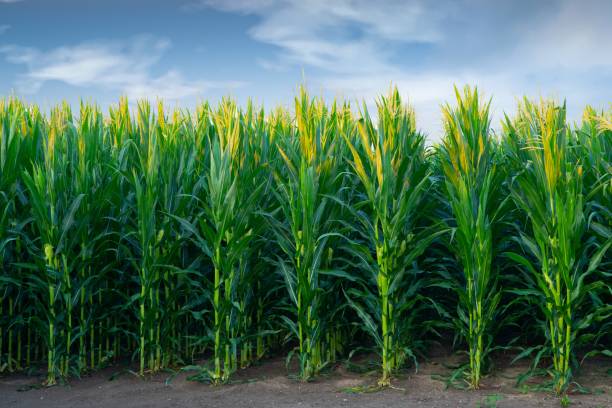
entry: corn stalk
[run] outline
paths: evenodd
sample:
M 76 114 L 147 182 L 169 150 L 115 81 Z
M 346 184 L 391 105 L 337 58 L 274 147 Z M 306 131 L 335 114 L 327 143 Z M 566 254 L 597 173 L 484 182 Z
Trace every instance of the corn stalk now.
M 440 150 L 441 168 L 445 178 L 446 195 L 452 211 L 453 232 L 450 244 L 463 272 L 460 280 L 454 287 L 459 299 L 457 326 L 467 341 L 469 350 L 469 368 L 466 375 L 469 388 L 479 389 L 484 362 L 492 342 L 491 332 L 501 294 L 498 289 L 496 271 L 491 264 L 494 258 L 494 224 L 499 221 L 500 209 L 503 208 L 497 195 L 500 183 L 494 161 L 494 146 L 490 134 L 489 103 L 481 104 L 477 90 L 466 87 L 462 95 L 456 88 L 457 108 L 447 105 L 443 107 L 445 134 Z
M 58 375 L 64 378 L 68 376 L 70 366 L 73 337 L 73 324 L 74 274 L 72 258 L 72 251 L 75 245 L 74 230 L 80 226 L 74 219 L 84 195 L 75 193 L 68 181 L 63 175 L 69 163 L 70 145 L 73 140 L 70 136 L 73 129 L 70 109 L 65 106 L 53 111 L 50 131 L 45 141 L 44 160 L 42 164 L 35 164 L 30 172 L 24 173 L 23 178 L 28 191 L 35 228 L 39 235 L 39 245 L 36 252 L 41 261 L 42 277 L 35 281 L 41 291 L 46 284 L 47 300 L 45 307 L 48 328 L 47 343 L 47 385 L 54 385 Z
M 609 307 L 583 309 L 585 305 L 606 287 L 603 280 L 591 280 L 611 243 L 609 237 L 603 245 L 585 239 L 589 215 L 585 202 L 583 165 L 570 152 L 573 135 L 566 123 L 566 108 L 550 102 L 535 104 L 526 100 L 519 107 L 519 114 L 514 121 L 506 120 L 505 133 L 511 157 L 522 164 L 522 170 L 515 175 L 512 187 L 512 197 L 530 221 L 530 228 L 520 235 L 519 240 L 528 256 L 510 252 L 509 257 L 524 267 L 531 275 L 528 288 L 514 293 L 539 297 L 540 308 L 545 318 L 544 330 L 549 344 L 541 351 L 549 351 L 552 358 L 552 387 L 557 394 L 565 393 L 572 379 L 572 368 L 575 364 L 574 347 L 580 332 L 591 325 L 597 318 L 610 313 Z M 534 365 L 540 360 L 537 356 Z
M 410 323 L 419 308 L 419 290 L 424 281 L 417 279 L 416 259 L 440 233 L 422 228 L 422 222 L 425 218 L 424 199 L 431 182 L 425 151 L 423 135 L 416 131 L 414 112 L 409 106 L 403 104 L 396 88 L 378 102 L 379 125 L 376 129 L 365 106 L 357 128 L 358 137 L 344 136 L 353 157 L 351 164 L 354 173 L 361 182 L 362 191 L 357 197 L 359 201 L 350 204 L 356 209 L 352 214 L 359 222 L 361 235 L 367 240 L 365 245 L 352 246 L 357 259 L 362 259 L 368 273 L 365 280 L 361 282 L 362 289 L 354 288 L 349 290 L 349 302 L 363 321 L 368 333 L 374 338 L 382 359 L 382 376 L 379 381 L 379 386 L 388 386 L 393 373 L 401 367 L 407 357 L 416 358 L 411 348 L 410 339 L 416 337 Z M 375 282 L 373 291 L 370 282 Z
M 337 167 L 341 165 L 340 138 L 334 137 L 338 118 L 336 106 L 329 112 L 321 101 L 312 101 L 303 88 L 295 103 L 296 128 L 295 133 L 291 132 L 291 127 L 281 121 L 276 123 L 276 144 L 281 160 L 274 171 L 275 186 L 274 193 L 279 207 L 268 216 L 279 246 L 284 254 L 276 259 L 290 299 L 289 308 L 295 318 L 282 317 L 292 336 L 297 339 L 300 368 L 299 376 L 303 381 L 312 378 L 327 364 L 324 351 L 327 346 L 325 342 L 326 332 L 333 309 L 325 311 L 322 307 L 325 295 L 324 282 L 328 278 L 322 273 L 324 256 L 331 249 L 330 238 L 337 234 L 333 229 L 335 202 L 329 196 L 338 195 L 342 190 L 342 179 Z

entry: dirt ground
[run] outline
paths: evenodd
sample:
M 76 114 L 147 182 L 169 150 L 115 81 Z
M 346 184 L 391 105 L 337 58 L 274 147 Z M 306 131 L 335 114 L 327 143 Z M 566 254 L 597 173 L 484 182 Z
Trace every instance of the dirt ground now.
M 260 365 L 240 371 L 231 385 L 214 386 L 186 380 L 187 374 L 179 375 L 167 385 L 169 374 L 163 373 L 144 380 L 128 373 L 116 376 L 121 367 L 111 367 L 81 379 L 71 380 L 68 385 L 45 388 L 34 388 L 24 391 L 29 385 L 40 383 L 39 379 L 18 375 L 0 376 L 0 407 L 52 408 L 91 407 L 117 408 L 128 407 L 267 407 L 386 407 L 472 407 L 476 408 L 503 407 L 560 407 L 559 399 L 546 392 L 524 392 L 514 387 L 515 378 L 525 367 L 498 368 L 495 374 L 484 379 L 483 389 L 476 391 L 446 389 L 442 381 L 431 378 L 436 374 L 446 374 L 450 371 L 444 367 L 449 358 L 438 358 L 420 365 L 418 373 L 406 372 L 393 381 L 393 388 L 367 393 L 353 393 L 350 388 L 376 384 L 376 374 L 358 374 L 348 370 L 340 364 L 311 383 L 301 383 L 291 378 L 282 358 L 274 358 Z M 612 378 L 608 374 L 610 360 L 586 363 L 577 379 L 580 384 L 591 389 L 591 394 L 575 394 L 570 396 L 571 407 L 612 407 Z

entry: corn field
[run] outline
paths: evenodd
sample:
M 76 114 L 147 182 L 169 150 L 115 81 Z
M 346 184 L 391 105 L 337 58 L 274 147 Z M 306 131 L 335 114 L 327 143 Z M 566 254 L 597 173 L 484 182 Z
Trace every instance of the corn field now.
M 381 387 L 390 385 L 395 374 L 418 363 L 434 345 L 442 343 L 466 356 L 448 382 L 475 390 L 490 371 L 496 353 L 512 352 L 516 359 L 529 359 L 530 369 L 521 379 L 543 376 L 542 384 L 561 395 L 569 390 L 582 359 L 599 354 L 612 357 L 612 112 L 585 108 L 581 123 L 568 123 L 565 105 L 548 100 L 519 102 L 516 114 L 507 113 L 498 132 L 491 118 L 490 103 L 468 86 L 442 108 L 444 133 L 440 143 L 428 147 L 413 110 L 395 89 L 378 99 L 373 117 L 365 104 L 355 108 L 345 101 L 326 102 L 300 89 L 293 107 L 268 111 L 224 99 L 215 106 L 203 102 L 192 112 L 141 101 L 132 106 L 124 98 L 106 113 L 92 103 L 81 103 L 78 113 L 65 103 L 46 113 L 13 97 L 0 102 L 0 372 L 44 372 L 47 386 L 120 362 L 129 364 L 140 377 L 167 369 L 196 370 L 195 379 L 217 384 L 229 381 L 235 372 L 271 355 L 284 355 L 297 378 L 308 381 L 338 363 L 362 354 L 377 356 Z

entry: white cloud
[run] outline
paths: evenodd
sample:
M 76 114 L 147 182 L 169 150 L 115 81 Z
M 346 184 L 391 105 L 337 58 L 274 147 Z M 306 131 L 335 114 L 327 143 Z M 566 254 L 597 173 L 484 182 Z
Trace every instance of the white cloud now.
M 277 67 L 283 64 L 304 64 L 341 74 L 352 73 L 378 72 L 387 70 L 392 48 L 384 46 L 385 42 L 426 43 L 441 40 L 442 32 L 439 28 L 440 17 L 451 11 L 449 7 L 443 8 L 424 7 L 424 1 L 407 2 L 400 1 L 373 2 L 365 0 L 337 0 L 332 2 L 324 0 L 259 0 L 255 1 L 237 0 L 203 0 L 199 6 L 210 7 L 224 11 L 256 15 L 260 18 L 259 22 L 248 31 L 255 40 L 279 47 L 282 52 L 278 61 L 273 62 L 267 61 L 264 65 Z
M 515 7 L 484 0 L 445 1 L 407 0 L 196 0 L 190 6 L 257 16 L 257 22 L 247 31 L 253 39 L 279 47 L 279 62 L 322 68 L 330 73 L 357 74 L 368 72 L 384 74 L 429 69 L 418 60 L 410 61 L 412 46 L 429 45 L 435 71 L 449 65 L 453 72 L 461 72 L 486 62 L 486 69 L 503 69 L 523 74 L 540 69 L 560 68 L 581 69 L 601 65 L 609 67 L 612 63 L 612 25 L 610 21 L 612 2 L 605 0 L 556 0 L 554 6 L 538 3 L 516 1 Z M 278 68 L 279 64 L 269 62 L 262 65 Z M 453 60 L 444 61 L 446 55 Z
M 0 47 L 0 54 L 4 54 L 9 63 L 26 65 L 27 71 L 18 77 L 17 87 L 20 93 L 36 93 L 45 82 L 56 81 L 79 87 L 93 87 L 121 92 L 131 98 L 159 98 L 167 100 L 176 100 L 200 95 L 207 90 L 213 88 L 232 88 L 242 85 L 237 82 L 215 82 L 196 80 L 187 80 L 178 70 L 173 69 L 161 74 L 154 74 L 156 66 L 171 44 L 167 40 L 144 36 L 125 41 L 81 43 L 73 46 L 64 46 L 45 51 L 32 48 L 13 46 Z
M 341 26 L 350 23 L 359 24 L 359 30 L 389 40 L 429 42 L 439 40 L 441 33 L 439 25 L 441 17 L 453 12 L 452 7 L 432 7 L 422 0 L 405 1 L 397 0 L 374 2 L 363 0 L 338 0 L 334 1 L 320 0 L 202 0 L 201 6 L 214 8 L 225 11 L 253 14 L 262 17 L 260 24 L 254 29 L 253 33 L 271 41 L 284 37 L 317 35 L 326 29 L 347 28 Z
M 518 2 L 512 6 L 483 0 L 467 0 L 459 2 L 341 0 L 200 0 L 198 6 L 256 16 L 257 20 L 248 32 L 254 40 L 279 47 L 277 60 L 258 58 L 259 65 L 272 71 L 303 68 L 310 87 L 354 99 L 366 99 L 370 104 L 393 83 L 406 95 L 415 106 L 420 126 L 435 138 L 441 135 L 440 104 L 454 99 L 452 85 L 475 84 L 493 98 L 494 122 L 498 121 L 504 111 L 513 112 L 520 95 L 570 97 L 570 119 L 580 117 L 580 106 L 602 98 L 602 92 L 588 81 L 594 72 L 601 78 L 612 77 L 612 25 L 608 22 L 612 11 L 612 2 L 601 0 L 559 0 L 552 6 L 540 3 Z
M 8 4 L 13 3 L 15 3 L 23 1 L 24 0 L 0 0 L 0 3 Z

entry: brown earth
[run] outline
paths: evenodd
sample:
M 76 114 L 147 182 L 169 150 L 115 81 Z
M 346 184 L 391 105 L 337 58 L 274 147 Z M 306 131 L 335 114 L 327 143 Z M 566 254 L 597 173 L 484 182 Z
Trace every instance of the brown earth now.
M 302 383 L 292 379 L 281 358 L 271 359 L 258 366 L 241 370 L 230 385 L 214 386 L 186 380 L 187 374 L 180 374 L 166 385 L 169 374 L 159 374 L 144 380 L 128 373 L 115 376 L 123 368 L 111 367 L 80 379 L 71 379 L 68 385 L 45 388 L 32 388 L 26 391 L 30 385 L 39 384 L 40 379 L 18 375 L 0 376 L 0 407 L 66 407 L 99 407 L 110 408 L 133 407 L 302 407 L 441 407 L 517 407 L 521 408 L 542 407 L 560 407 L 560 400 L 548 392 L 522 391 L 514 387 L 516 376 L 525 370 L 525 366 L 498 368 L 494 375 L 484 378 L 482 390 L 464 391 L 456 389 L 446 389 L 442 381 L 431 378 L 435 374 L 448 374 L 449 369 L 444 368 L 453 358 L 439 357 L 420 365 L 418 373 L 407 371 L 394 380 L 391 388 L 374 392 L 360 393 L 350 392 L 353 387 L 366 387 L 376 383 L 376 373 L 362 374 L 349 371 L 340 364 L 313 382 Z M 610 359 L 585 363 L 576 381 L 590 390 L 589 394 L 571 394 L 571 407 L 612 407 L 612 379 L 609 375 Z

